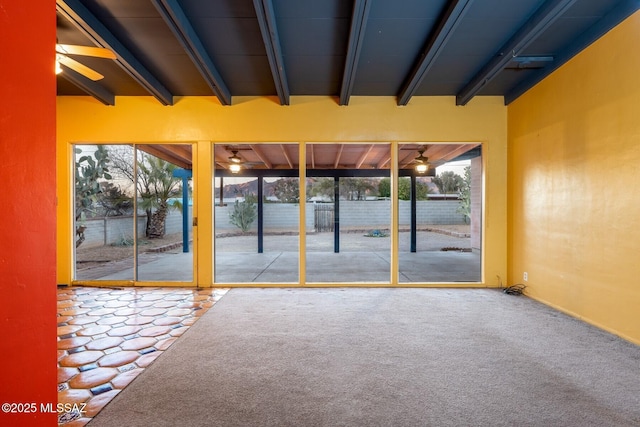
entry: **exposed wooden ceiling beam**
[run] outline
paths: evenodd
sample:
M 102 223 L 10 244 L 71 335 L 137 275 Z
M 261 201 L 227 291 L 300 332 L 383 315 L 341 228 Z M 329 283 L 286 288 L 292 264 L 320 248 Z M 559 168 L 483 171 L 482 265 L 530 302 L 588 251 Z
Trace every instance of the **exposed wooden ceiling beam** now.
M 508 105 L 516 99 L 545 78 L 576 55 L 601 37 L 632 14 L 639 10 L 640 4 L 639 0 L 627 0 L 622 2 L 586 31 L 573 40 L 571 43 L 558 53 L 554 54 L 554 61 L 539 70 L 532 73 L 530 77 L 524 80 L 505 94 L 505 105 Z
M 231 96 L 230 92 L 219 73 L 209 55 L 177 0 L 150 0 L 154 5 L 168 26 L 174 34 L 210 88 L 217 97 L 222 105 L 231 105 Z
M 60 64 L 63 70 L 62 77 L 76 86 L 102 103 L 109 106 L 115 106 L 115 95 L 111 92 L 101 85 L 91 80 L 62 64 Z
M 260 148 L 260 147 L 254 144 L 250 145 L 250 147 L 264 165 L 265 165 L 267 169 L 272 169 L 273 167 L 272 163 L 269 160 L 267 156 L 266 157 Z
M 443 154 L 442 159 L 446 162 L 454 159 L 470 150 L 471 150 L 479 145 L 480 144 L 464 144 L 466 145 L 461 145 L 457 147 L 452 147 L 453 149 L 448 152 L 444 155 Z
M 170 149 L 168 145 L 145 145 L 137 145 L 137 148 L 142 151 L 176 165 L 182 168 L 187 169 L 192 169 L 192 163 L 190 158 L 185 158 L 185 157 Z
M 469 82 L 456 96 L 456 105 L 465 105 L 502 71 L 511 60 L 522 52 L 574 4 L 576 0 L 548 0 L 542 4 L 523 26 L 519 28 L 506 44 L 503 45 L 499 50 Z
M 385 156 L 376 166 L 376 169 L 381 169 L 390 162 L 391 158 L 391 155 L 387 155 L 389 156 Z
M 124 70 L 137 82 L 164 105 L 173 105 L 173 96 L 167 88 L 163 86 L 155 76 L 137 60 L 136 56 L 131 53 L 97 18 L 78 0 L 57 0 L 56 3 L 58 12 L 60 13 L 71 23 L 98 46 L 109 49 L 115 53 L 117 57 L 116 61 L 120 67 Z
M 308 146 L 310 151 L 310 155 L 311 167 L 313 169 L 315 169 L 315 159 L 314 148 L 314 144 L 309 144 Z
M 417 155 L 414 151 L 409 151 L 407 155 L 401 156 L 399 154 L 399 159 L 398 164 L 400 169 L 404 168 L 413 162 L 413 161 Z
M 372 0 L 355 0 L 353 10 L 347 51 L 340 94 L 339 105 L 348 105 L 353 88 L 356 73 L 363 42 L 369 12 Z
M 344 148 L 344 144 L 339 144 L 339 148 L 335 158 L 334 167 L 334 169 L 337 169 L 339 164 L 342 153 Z
M 370 144 L 364 151 L 356 163 L 356 169 L 360 169 L 362 165 L 374 147 L 374 145 Z
M 292 160 L 289 155 L 284 144 L 280 144 L 280 147 L 285 158 L 290 168 L 293 169 L 294 167 Z
M 284 60 L 280 43 L 274 9 L 271 0 L 253 0 L 255 10 L 262 36 L 268 60 L 276 89 L 281 105 L 289 105 L 289 100 L 290 96 L 284 64 Z
M 472 0 L 456 0 L 450 1 L 435 30 L 430 36 L 427 42 L 426 47 L 399 95 L 397 105 L 407 105 L 410 99 L 415 93 L 431 67 L 442 52 L 448 40 L 460 22 L 467 11 Z

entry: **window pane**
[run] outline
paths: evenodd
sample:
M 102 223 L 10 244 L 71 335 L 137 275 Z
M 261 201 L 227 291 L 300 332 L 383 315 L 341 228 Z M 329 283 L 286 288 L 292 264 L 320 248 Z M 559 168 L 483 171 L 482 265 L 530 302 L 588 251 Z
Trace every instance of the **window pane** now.
M 299 283 L 299 208 L 298 149 L 297 144 L 243 144 L 227 145 L 217 144 L 215 148 L 215 168 L 214 193 L 215 217 L 214 274 L 216 283 Z
M 390 224 L 391 202 L 388 194 L 380 194 L 381 184 L 389 180 L 389 168 L 390 148 L 388 144 L 308 144 L 307 149 L 307 216 L 313 216 L 313 225 L 307 228 L 306 245 L 306 282 L 357 282 L 390 282 Z
M 126 145 L 75 145 L 74 149 L 75 171 L 75 221 L 74 225 L 75 241 L 75 280 L 115 280 L 111 277 L 117 277 L 121 280 L 133 280 L 134 252 L 134 223 L 135 219 L 133 198 L 135 193 L 133 185 L 133 147 Z
M 440 282 L 479 282 L 481 278 L 480 223 L 482 193 L 481 182 L 481 156 L 478 144 L 435 144 L 431 145 L 400 145 L 399 160 L 400 176 L 398 184 L 399 210 L 399 281 L 423 283 Z M 422 173 L 416 171 L 416 165 L 429 163 L 429 170 Z
M 192 150 L 190 145 L 137 145 L 137 172 L 139 229 L 137 246 L 138 254 L 137 263 L 138 281 L 178 281 L 193 282 L 192 211 Z

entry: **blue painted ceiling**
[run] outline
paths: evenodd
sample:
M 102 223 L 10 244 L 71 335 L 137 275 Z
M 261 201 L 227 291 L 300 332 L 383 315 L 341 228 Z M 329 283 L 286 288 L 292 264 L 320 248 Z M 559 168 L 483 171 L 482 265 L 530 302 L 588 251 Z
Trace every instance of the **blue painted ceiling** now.
M 295 95 L 322 95 L 335 97 L 338 104 L 348 105 L 351 96 L 395 96 L 399 105 L 409 104 L 414 96 L 455 95 L 457 105 L 464 105 L 476 96 L 501 95 L 508 104 L 631 14 L 640 8 L 638 0 L 268 0 L 58 0 L 57 35 L 59 43 L 107 47 L 116 53 L 116 60 L 77 56 L 73 58 L 104 75 L 103 79 L 93 82 L 65 68 L 58 78 L 58 96 L 91 94 L 106 104 L 114 104 L 116 96 L 154 96 L 163 104 L 171 105 L 177 96 L 217 96 L 222 104 L 233 105 L 234 96 L 274 96 L 285 106 Z

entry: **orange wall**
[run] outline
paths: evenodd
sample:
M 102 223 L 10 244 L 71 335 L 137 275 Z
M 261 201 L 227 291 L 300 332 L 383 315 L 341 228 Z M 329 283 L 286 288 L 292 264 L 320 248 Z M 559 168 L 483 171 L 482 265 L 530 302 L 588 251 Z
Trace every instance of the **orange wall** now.
M 640 13 L 636 13 L 508 107 L 508 167 L 509 245 L 508 266 L 510 283 L 523 282 L 523 272 L 528 272 L 527 294 L 535 298 L 634 342 L 640 343 L 640 199 L 638 189 L 640 178 L 640 50 L 637 46 L 640 36 Z
M 55 98 L 56 84 L 54 72 L 55 16 L 55 2 L 46 0 L 28 1 L 0 0 L 0 39 L 2 43 L 2 67 L 0 71 L 0 160 L 0 174 L 2 206 L 0 213 L 0 328 L 2 335 L 0 341 L 0 403 L 37 403 L 36 413 L 7 414 L 0 410 L 0 426 L 35 426 L 56 425 L 56 414 L 40 414 L 40 403 L 57 403 L 56 352 L 56 307 L 55 244 L 56 222 L 55 199 L 56 182 L 55 169 Z

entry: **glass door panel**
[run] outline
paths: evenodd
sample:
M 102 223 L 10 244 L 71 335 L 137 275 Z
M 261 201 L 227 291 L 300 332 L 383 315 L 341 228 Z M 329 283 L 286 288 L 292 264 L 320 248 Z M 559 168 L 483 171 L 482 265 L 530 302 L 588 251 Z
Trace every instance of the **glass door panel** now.
M 135 229 L 133 170 L 133 148 L 129 145 L 74 145 L 75 174 L 74 179 L 75 207 L 74 224 L 75 255 L 75 280 L 89 281 L 96 280 L 111 280 L 115 276 L 120 280 L 133 280 Z
M 313 218 L 313 226 L 307 227 L 306 246 L 306 282 L 352 283 L 390 282 L 391 224 L 391 209 L 389 172 L 390 144 L 307 144 L 307 215 Z
M 298 144 L 239 144 L 229 145 L 215 144 L 214 217 L 215 242 L 214 247 L 214 274 L 216 283 L 299 283 L 299 228 L 300 208 L 299 203 Z
M 400 174 L 398 185 L 399 235 L 399 283 L 479 282 L 481 278 L 481 261 L 480 234 L 482 189 L 481 152 L 479 144 L 400 144 L 398 154 Z M 427 165 L 427 171 L 418 172 L 418 165 Z
M 191 145 L 146 145 L 137 147 L 123 144 L 119 145 L 78 145 L 74 147 L 76 168 L 75 179 L 75 280 L 122 281 L 168 281 L 193 282 L 193 267 L 191 201 Z
M 176 144 L 155 145 L 136 145 L 137 162 L 136 167 L 138 198 L 137 205 L 138 219 L 137 264 L 137 280 L 157 282 L 193 282 L 193 213 L 192 145 Z

